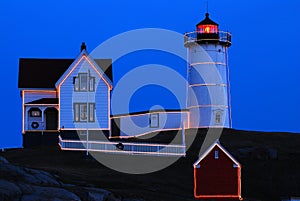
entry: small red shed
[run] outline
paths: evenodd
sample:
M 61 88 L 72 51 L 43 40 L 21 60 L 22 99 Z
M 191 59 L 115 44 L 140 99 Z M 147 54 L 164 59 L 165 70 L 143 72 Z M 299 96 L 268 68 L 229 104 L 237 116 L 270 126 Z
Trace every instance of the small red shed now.
M 218 140 L 210 146 L 204 153 L 200 155 L 199 159 L 194 163 L 194 194 L 195 198 L 206 200 L 218 200 L 235 201 L 242 200 L 241 193 L 241 166 L 239 162 L 222 146 Z

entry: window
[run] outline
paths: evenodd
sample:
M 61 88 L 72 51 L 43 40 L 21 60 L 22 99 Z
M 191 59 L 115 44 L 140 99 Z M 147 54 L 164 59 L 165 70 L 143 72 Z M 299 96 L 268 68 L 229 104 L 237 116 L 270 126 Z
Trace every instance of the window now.
M 89 91 L 95 91 L 95 77 L 90 77 L 89 80 Z
M 75 103 L 74 106 L 74 121 L 77 122 L 87 122 L 85 121 L 94 122 L 95 120 L 95 104 L 93 103 L 89 103 L 87 109 L 87 103 Z
M 89 120 L 90 122 L 94 122 L 95 120 L 95 104 L 93 103 L 89 103 Z
M 217 110 L 213 111 L 213 118 L 215 118 L 211 120 L 213 121 L 215 125 L 221 125 L 223 122 L 223 116 L 222 118 L 223 114 L 223 110 Z
M 78 104 L 74 104 L 74 120 L 75 122 L 79 122 L 80 120 L 80 109 L 79 111 L 80 105 Z
M 78 92 L 79 91 L 95 91 L 95 77 L 88 76 L 88 73 L 80 73 L 79 72 L 78 77 L 74 77 L 73 80 L 74 87 L 74 91 Z
M 218 124 L 222 123 L 221 122 L 221 112 L 216 112 L 216 116 L 215 119 L 216 117 L 215 122 Z
M 155 114 L 150 114 L 150 128 L 158 128 L 159 126 L 159 114 L 157 113 Z
M 88 85 L 87 80 L 87 73 L 83 73 L 85 74 L 79 74 L 80 84 L 80 91 L 87 91 L 87 83 Z
M 87 119 L 87 104 L 80 104 L 80 121 L 86 121 Z
M 215 150 L 214 154 L 214 158 L 217 159 L 219 159 L 219 154 L 218 150 Z
M 33 117 L 41 117 L 41 110 L 37 108 L 32 108 L 30 111 L 30 116 Z
M 79 78 L 78 77 L 74 77 L 73 80 L 74 87 L 74 91 L 79 91 Z

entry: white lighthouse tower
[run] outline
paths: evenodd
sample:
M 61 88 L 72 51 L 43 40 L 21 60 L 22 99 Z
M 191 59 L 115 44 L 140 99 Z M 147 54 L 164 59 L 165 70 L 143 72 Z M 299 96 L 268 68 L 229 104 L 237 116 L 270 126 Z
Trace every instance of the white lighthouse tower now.
M 188 70 L 187 74 L 188 78 L 188 96 L 187 105 L 190 112 L 190 128 L 223 127 L 232 128 L 231 116 L 230 89 L 228 59 L 228 49 L 231 45 L 231 33 L 219 31 L 219 25 L 210 19 L 208 13 L 206 13 L 206 18 L 196 25 L 196 31 L 185 34 L 185 47 L 187 48 L 188 62 Z

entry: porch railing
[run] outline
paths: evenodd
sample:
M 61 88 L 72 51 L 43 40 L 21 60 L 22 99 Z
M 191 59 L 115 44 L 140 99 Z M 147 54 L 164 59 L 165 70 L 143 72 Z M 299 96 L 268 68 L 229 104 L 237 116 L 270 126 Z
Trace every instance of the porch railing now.
M 155 156 L 186 156 L 186 148 L 184 145 L 162 144 L 137 143 L 124 143 L 104 141 L 89 141 L 88 146 L 88 151 L 94 152 L 98 152 L 118 154 L 144 155 Z M 87 149 L 86 145 L 86 141 L 80 140 L 63 140 L 59 135 L 59 145 L 62 151 L 63 150 L 86 151 Z M 122 149 L 118 148 L 118 144 L 122 146 Z

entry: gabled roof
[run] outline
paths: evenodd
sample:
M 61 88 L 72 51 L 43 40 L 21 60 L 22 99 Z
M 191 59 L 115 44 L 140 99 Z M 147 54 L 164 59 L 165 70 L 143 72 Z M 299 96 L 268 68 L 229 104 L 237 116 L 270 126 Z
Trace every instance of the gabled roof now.
M 102 63 L 100 59 L 98 62 L 98 63 L 93 59 L 90 57 L 84 49 L 80 54 L 73 62 L 64 73 L 57 81 L 55 84 L 55 87 L 57 87 L 63 83 L 70 74 L 77 66 L 80 62 L 84 59 L 89 62 L 94 69 L 103 80 L 104 78 L 104 80 L 111 90 L 112 86 L 112 81 L 107 75 L 105 72 L 110 72 L 109 74 L 112 75 L 112 69 L 111 69 L 108 71 L 106 69 L 112 66 L 110 65 L 112 60 L 110 58 L 110 63 L 107 61 Z
M 219 141 L 220 140 L 216 140 L 203 154 L 199 156 L 199 159 L 192 165 L 195 167 L 211 152 L 217 145 L 233 162 L 239 167 L 241 167 L 240 163 L 222 146 Z
M 218 24 L 210 19 L 209 17 L 209 13 L 206 13 L 206 18 L 199 23 L 198 22 L 197 26 L 200 25 L 214 25 L 218 26 Z
M 19 59 L 19 71 L 18 88 L 36 88 L 34 89 L 43 88 L 55 88 L 55 84 L 66 71 L 72 64 L 76 59 L 46 59 L 24 58 Z M 105 72 L 105 75 L 112 81 L 112 59 L 93 59 L 99 68 L 104 68 L 108 67 Z

